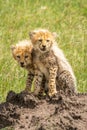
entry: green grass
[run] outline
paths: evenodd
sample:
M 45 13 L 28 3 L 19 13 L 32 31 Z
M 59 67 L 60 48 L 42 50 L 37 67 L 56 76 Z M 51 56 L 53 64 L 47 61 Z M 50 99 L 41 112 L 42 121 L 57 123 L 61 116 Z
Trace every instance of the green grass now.
M 78 91 L 83 92 L 87 92 L 87 0 L 0 0 L 0 102 L 5 100 L 8 91 L 10 90 L 14 90 L 15 92 L 19 92 L 25 88 L 25 85 L 27 72 L 18 66 L 16 62 L 14 60 L 11 54 L 10 46 L 23 39 L 29 39 L 28 33 L 32 30 L 38 28 L 44 28 L 48 29 L 53 32 L 57 32 L 59 34 L 59 38 L 57 38 L 57 41 L 59 46 L 64 52 L 64 53 L 68 59 L 75 73 L 77 79 L 77 83 Z
M 4 128 L 0 129 L 2 130 L 14 130 L 14 128 L 10 127 L 6 127 Z

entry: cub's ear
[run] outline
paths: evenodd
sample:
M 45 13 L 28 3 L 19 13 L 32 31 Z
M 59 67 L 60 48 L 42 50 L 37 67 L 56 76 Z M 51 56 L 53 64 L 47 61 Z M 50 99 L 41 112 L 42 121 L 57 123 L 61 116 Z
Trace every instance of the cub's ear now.
M 17 47 L 14 45 L 13 45 L 10 47 L 12 51 Z
M 57 39 L 55 38 L 59 38 L 59 35 L 55 32 L 52 33 L 54 38 Z
M 30 34 L 29 35 L 30 39 L 34 38 L 32 37 L 37 33 L 33 31 L 32 31 L 28 33 Z

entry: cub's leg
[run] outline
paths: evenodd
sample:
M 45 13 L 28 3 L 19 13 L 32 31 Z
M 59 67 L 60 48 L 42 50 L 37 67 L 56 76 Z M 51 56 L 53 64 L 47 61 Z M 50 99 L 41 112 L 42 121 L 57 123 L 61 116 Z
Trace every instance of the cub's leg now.
M 39 94 L 39 96 L 43 96 L 43 95 L 45 92 L 45 86 L 46 80 L 44 74 L 43 77 L 40 89 Z
M 39 70 L 35 70 L 34 83 L 34 90 L 35 88 L 34 93 L 36 95 L 38 95 L 41 90 L 42 85 L 43 75 Z
M 58 88 L 57 89 L 65 90 L 63 91 L 68 93 L 68 94 L 72 93 L 72 94 L 76 92 L 76 83 L 75 79 L 69 71 L 63 71 L 57 78 L 57 84 Z
M 57 93 L 56 88 L 56 79 L 58 67 L 56 66 L 51 66 L 49 70 L 49 74 L 48 85 L 48 95 L 51 97 Z
M 25 91 L 27 91 L 31 92 L 31 88 L 34 77 L 34 72 L 33 71 L 29 71 L 27 76 L 26 85 Z

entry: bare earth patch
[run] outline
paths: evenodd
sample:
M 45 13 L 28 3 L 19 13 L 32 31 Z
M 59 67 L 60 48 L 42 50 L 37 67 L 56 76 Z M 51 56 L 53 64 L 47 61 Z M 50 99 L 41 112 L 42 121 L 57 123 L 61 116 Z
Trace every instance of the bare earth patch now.
M 52 99 L 50 99 L 47 97 L 41 98 L 41 99 L 32 95 L 32 94 L 22 92 L 17 94 L 15 92 L 11 91 L 7 94 L 6 102 L 0 104 L 0 129 L 7 127 L 11 129 L 20 130 L 61 130 L 87 130 L 87 94 L 75 94 L 71 96 L 70 95 L 66 95 L 61 91 L 62 92 L 58 92 L 57 96 Z

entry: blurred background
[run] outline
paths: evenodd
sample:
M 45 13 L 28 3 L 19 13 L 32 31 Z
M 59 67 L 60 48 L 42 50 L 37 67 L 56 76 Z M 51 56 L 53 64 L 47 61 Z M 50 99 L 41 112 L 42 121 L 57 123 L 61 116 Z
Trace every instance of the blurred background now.
M 5 100 L 7 94 L 9 90 L 14 90 L 15 92 L 19 92 L 25 88 L 26 82 L 27 71 L 19 67 L 17 63 L 14 60 L 11 53 L 10 47 L 12 44 L 16 44 L 19 41 L 25 39 L 29 39 L 29 32 L 34 29 L 41 28 L 49 29 L 51 32 L 55 32 L 60 36 L 56 39 L 59 47 L 63 50 L 64 53 L 71 65 L 75 74 L 77 81 L 77 88 L 79 92 L 87 92 L 87 0 L 0 0 L 0 102 Z

